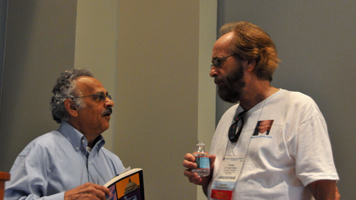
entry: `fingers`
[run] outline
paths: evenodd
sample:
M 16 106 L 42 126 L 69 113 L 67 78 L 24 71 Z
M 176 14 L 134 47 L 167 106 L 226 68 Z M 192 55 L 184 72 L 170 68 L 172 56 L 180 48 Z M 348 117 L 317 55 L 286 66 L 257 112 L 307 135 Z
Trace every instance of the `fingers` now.
M 84 194 L 91 195 L 93 199 L 94 198 L 97 198 L 102 200 L 106 200 L 106 196 L 109 196 L 110 194 L 110 190 L 107 188 L 103 186 L 91 183 L 87 183 L 83 185 L 84 189 Z
M 198 183 L 200 178 L 201 177 L 198 177 L 197 173 L 190 171 L 198 166 L 197 165 L 195 162 L 195 158 L 191 153 L 187 153 L 186 155 L 185 153 L 183 164 L 184 167 L 187 168 L 184 172 L 184 174 L 187 178 L 188 176 L 189 181 L 193 183 Z
M 184 159 L 189 161 L 194 162 L 195 160 L 195 158 L 193 154 L 189 153 L 187 153 L 186 155 L 185 153 Z
M 192 172 L 191 169 L 188 169 L 184 170 L 184 176 L 186 176 L 188 178 L 189 182 L 200 185 L 202 180 L 202 178 L 198 176 L 199 175 L 195 172 Z
M 197 166 L 198 165 L 194 162 L 188 161 L 189 160 L 184 160 L 183 162 L 183 166 L 188 169 L 191 170 L 191 169 L 195 169 Z
M 86 183 L 73 189 L 65 192 L 65 200 L 78 199 L 97 199 L 106 200 L 106 196 L 109 196 L 110 194 L 110 190 L 107 188 L 103 186 L 91 183 Z
M 188 153 L 184 156 L 185 161 L 184 159 L 183 164 L 184 167 L 190 169 L 188 170 L 194 169 L 198 166 L 197 165 L 195 162 L 195 158 L 192 154 Z
M 94 184 L 95 190 L 96 188 L 96 193 L 99 198 L 102 199 L 106 200 L 106 196 L 110 196 L 110 190 L 107 188 L 101 185 L 98 185 Z
M 201 185 L 203 186 L 208 184 L 210 179 L 211 179 L 211 173 L 209 176 L 205 177 L 199 177 L 197 173 L 189 171 L 190 170 L 185 170 L 184 173 L 184 175 L 188 178 L 189 182 L 190 182 L 197 185 Z
M 184 176 L 186 176 L 188 178 L 189 182 L 193 183 L 197 185 L 205 185 L 208 183 L 209 177 L 199 177 L 197 173 L 196 172 L 192 172 L 192 168 L 193 169 L 197 168 L 197 164 L 195 162 L 195 158 L 192 153 L 187 153 L 186 155 L 185 153 L 183 164 L 184 167 L 188 169 L 184 170 Z M 214 163 L 215 159 L 215 158 L 214 154 L 213 156 L 209 156 L 211 163 Z
M 210 163 L 210 168 L 211 172 L 209 176 L 205 177 L 199 177 L 197 173 L 191 171 L 196 168 L 197 168 L 197 164 L 195 162 L 195 158 L 191 153 L 187 153 L 184 157 L 183 165 L 186 169 L 184 171 L 184 176 L 186 176 L 189 180 L 190 182 L 195 184 L 198 185 L 206 186 L 209 182 L 211 178 L 213 169 L 214 168 L 214 164 L 216 157 L 215 155 L 209 155 Z

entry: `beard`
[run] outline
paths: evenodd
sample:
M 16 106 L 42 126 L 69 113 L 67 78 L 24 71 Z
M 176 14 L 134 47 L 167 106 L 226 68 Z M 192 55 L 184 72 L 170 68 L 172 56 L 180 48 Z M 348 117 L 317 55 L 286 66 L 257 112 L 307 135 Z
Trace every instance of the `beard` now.
M 215 78 L 215 83 L 219 82 L 218 87 L 218 94 L 221 99 L 227 102 L 232 103 L 236 103 L 241 99 L 242 95 L 242 90 L 245 86 L 247 84 L 243 80 L 244 75 L 244 71 L 243 67 L 239 64 L 231 73 L 224 77 L 219 78 L 221 79 Z

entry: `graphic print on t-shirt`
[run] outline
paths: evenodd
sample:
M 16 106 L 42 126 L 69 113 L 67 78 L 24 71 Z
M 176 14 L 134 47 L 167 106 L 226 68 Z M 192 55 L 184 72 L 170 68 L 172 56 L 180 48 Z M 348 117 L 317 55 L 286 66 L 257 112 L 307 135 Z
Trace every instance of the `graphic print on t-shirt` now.
M 263 121 L 258 121 L 256 126 L 254 132 L 253 136 L 264 135 L 269 135 L 269 133 L 272 127 L 272 125 L 274 121 L 275 120 L 261 120 Z

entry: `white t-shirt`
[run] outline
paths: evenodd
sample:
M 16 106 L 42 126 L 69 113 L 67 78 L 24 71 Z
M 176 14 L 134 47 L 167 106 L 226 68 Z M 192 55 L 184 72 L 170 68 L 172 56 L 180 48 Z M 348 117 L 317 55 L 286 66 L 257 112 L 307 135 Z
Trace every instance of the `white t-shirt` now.
M 263 199 L 284 200 L 288 199 L 299 200 L 309 199 L 312 197 L 310 190 L 304 187 L 315 181 L 324 179 L 331 180 L 339 180 L 334 164 L 330 142 L 325 121 L 319 109 L 316 104 L 310 97 L 298 92 L 292 92 L 281 89 L 280 90 L 258 104 L 247 112 L 244 116 L 244 125 L 240 137 L 236 143 L 231 143 L 228 139 L 228 132 L 230 125 L 234 122 L 233 117 L 244 110 L 237 105 L 232 106 L 222 117 L 218 125 L 212 141 L 210 153 L 216 155 L 216 158 L 213 177 L 208 189 L 210 198 L 211 184 L 216 176 L 222 159 L 225 153 L 232 155 L 246 154 L 245 161 L 238 180 L 235 185 L 233 196 L 233 200 L 242 199 Z M 268 121 L 268 130 L 263 129 L 259 132 L 258 125 L 263 121 Z

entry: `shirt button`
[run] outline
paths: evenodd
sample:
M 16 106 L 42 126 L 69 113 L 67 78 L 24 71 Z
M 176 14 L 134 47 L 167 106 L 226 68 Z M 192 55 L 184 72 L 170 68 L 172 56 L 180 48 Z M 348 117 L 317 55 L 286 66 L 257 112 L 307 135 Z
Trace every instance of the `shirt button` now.
M 76 147 L 77 150 L 79 150 L 79 147 Z
M 82 142 L 83 143 L 86 141 L 83 139 Z

